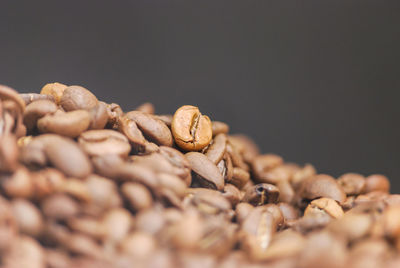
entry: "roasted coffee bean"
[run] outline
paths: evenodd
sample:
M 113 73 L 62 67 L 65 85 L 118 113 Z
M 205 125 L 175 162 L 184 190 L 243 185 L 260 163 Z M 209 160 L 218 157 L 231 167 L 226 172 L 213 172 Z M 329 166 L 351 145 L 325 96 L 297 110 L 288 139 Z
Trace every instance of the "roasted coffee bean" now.
M 240 202 L 241 198 L 241 193 L 239 189 L 235 186 L 232 184 L 227 183 L 224 187 L 223 194 L 224 197 L 229 200 L 233 207 L 234 206 Z
M 232 175 L 230 180 L 228 176 L 227 175 L 226 181 L 227 181 L 238 187 L 240 189 L 242 189 L 245 184 L 250 180 L 250 174 L 246 171 L 243 169 L 238 167 L 234 167 L 232 170 Z M 228 171 L 227 172 L 228 174 Z
M 17 236 L 17 228 L 18 224 L 16 221 L 12 208 L 10 204 L 7 200 L 0 196 L 0 248 L 1 252 L 4 252 L 10 245 L 10 241 L 13 241 Z
M 197 107 L 188 105 L 186 105 L 181 107 L 175 112 L 171 126 L 172 133 L 174 137 L 175 141 L 178 146 L 184 150 L 189 151 L 198 151 L 202 149 L 207 146 L 210 142 L 212 138 L 212 125 L 210 120 L 208 116 L 202 115 Z
M 226 149 L 227 152 L 230 156 L 234 167 L 238 167 L 243 169 L 247 171 L 248 169 L 249 171 L 249 166 L 245 163 L 242 156 L 235 146 L 231 144 L 228 142 Z
M 102 129 L 104 128 L 108 121 L 107 104 L 103 102 L 99 102 L 98 105 L 93 108 L 89 110 L 91 120 L 90 122 L 89 129 Z
M 212 121 L 212 135 L 215 136 L 219 134 L 227 134 L 229 131 L 229 127 L 226 123 L 219 121 Z
M 35 128 L 38 120 L 48 114 L 52 114 L 56 112 L 57 111 L 57 107 L 55 103 L 49 100 L 39 100 L 34 102 L 33 102 L 26 107 L 24 114 L 24 123 L 27 128 L 27 131 L 30 132 Z
M 214 137 L 214 138 L 211 143 L 208 147 L 205 153 L 205 154 L 210 160 L 216 164 L 218 164 L 222 159 L 224 155 L 226 150 L 227 138 L 225 134 L 219 134 Z
M 374 174 L 367 177 L 365 181 L 366 181 L 366 183 L 365 192 L 368 193 L 374 191 L 376 191 L 389 192 L 390 188 L 390 183 L 387 177 L 383 176 L 385 175 Z
M 136 108 L 134 109 L 137 111 L 138 111 L 149 114 L 154 114 L 155 110 L 155 108 L 153 104 L 148 102 L 142 104 Z
M 37 138 L 45 145 L 44 150 L 48 159 L 51 164 L 60 170 L 68 176 L 82 178 L 87 176 L 91 173 L 92 169 L 89 159 L 87 157 L 76 143 L 69 139 L 58 136 L 51 134 L 45 134 L 47 135 L 42 135 Z
M 56 194 L 51 196 L 50 196 L 43 200 L 41 204 L 42 211 L 45 216 L 51 219 L 60 220 L 65 220 L 72 217 L 76 216 L 79 212 L 79 204 L 69 196 L 62 194 Z
M 171 128 L 172 121 L 173 119 L 173 115 L 156 115 L 156 119 L 157 118 L 162 121 L 170 128 Z
M 18 159 L 19 153 L 17 144 L 17 140 L 15 136 L 10 134 L 6 134 L 4 135 L 0 135 L 0 172 L 11 172 L 16 170 L 18 165 Z
M 3 177 L 0 182 L 1 183 L 1 187 L 6 195 L 13 198 L 31 198 L 34 194 L 34 188 L 33 179 L 30 175 L 29 171 L 24 167 L 20 167 L 11 175 Z
M 327 214 L 333 218 L 338 218 L 342 217 L 344 213 L 341 207 L 335 200 L 328 198 L 321 198 L 313 200 L 310 204 L 309 204 L 304 212 L 304 216 L 307 216 L 311 214 L 315 214 L 317 215 L 322 213 L 326 213 Z
M 173 140 L 171 132 L 165 123 L 152 115 L 137 111 L 130 111 L 125 116 L 130 119 L 134 121 L 142 132 L 145 137 L 150 141 L 155 143 L 158 145 L 172 146 Z
M 295 220 L 299 218 L 300 214 L 299 210 L 287 203 L 281 202 L 277 204 L 282 213 L 283 216 L 285 220 L 285 222 Z
M 25 102 L 15 90 L 11 88 L 4 85 L 0 85 L 0 100 L 4 101 L 9 100 L 13 102 L 17 105 L 18 109 L 21 114 L 24 112 L 25 108 Z
M 230 135 L 228 139 L 230 143 L 234 145 L 236 148 L 240 148 L 239 151 L 240 151 L 242 155 L 244 160 L 249 164 L 251 164 L 255 157 L 259 155 L 260 153 L 259 149 L 252 139 L 244 135 L 240 134 L 241 135 Z
M 65 85 L 60 83 L 54 82 L 56 83 L 50 83 L 45 85 L 41 90 L 40 94 L 52 96 L 57 104 L 60 104 L 61 99 L 65 90 L 68 87 Z
M 335 200 L 339 202 L 339 203 L 343 203 L 346 199 L 346 194 L 336 180 L 328 175 L 320 174 L 309 178 L 302 182 L 302 185 L 300 191 L 300 196 L 305 199 L 309 199 L 310 200 L 322 197 L 327 197 Z
M 11 204 L 13 211 L 18 227 L 19 231 L 25 234 L 32 236 L 38 236 L 42 232 L 44 225 L 42 216 L 40 211 L 35 205 L 30 202 L 23 199 L 15 199 Z
M 252 165 L 253 171 L 255 176 L 258 180 L 268 182 L 268 178 L 264 179 L 265 175 L 265 173 L 283 164 L 283 159 L 279 156 L 271 154 L 268 154 L 264 155 L 260 155 L 254 158 Z
M 52 133 L 68 137 L 74 138 L 78 136 L 83 132 L 89 128 L 90 122 L 90 115 L 87 111 L 83 110 L 70 111 L 72 112 L 53 114 L 55 115 L 47 115 L 38 120 L 37 125 L 38 128 L 41 133 Z
M 195 174 L 192 178 L 193 179 L 192 183 L 201 187 L 210 188 L 220 190 L 222 190 L 224 186 L 224 179 L 218 169 L 216 165 L 203 154 L 196 152 L 188 152 L 185 156 L 189 162 L 192 169 Z
M 277 186 L 280 192 L 279 199 L 281 202 L 292 203 L 295 197 L 295 193 L 293 188 L 291 184 L 290 184 L 288 180 L 282 180 L 277 183 Z
M 127 117 L 120 117 L 117 122 L 118 122 L 118 130 L 126 136 L 129 140 L 132 145 L 133 148 L 138 152 L 144 152 L 145 150 L 146 144 L 147 142 L 134 120 L 130 119 Z
M 346 194 L 349 195 L 356 195 L 361 194 L 364 192 L 366 185 L 365 179 L 362 175 L 353 173 L 347 173 L 338 178 L 338 182 L 341 186 Z
M 231 208 L 231 204 L 224 196 L 221 192 L 215 190 L 200 188 L 188 188 L 187 190 L 188 196 L 188 200 L 190 204 L 198 208 L 198 210 L 206 215 L 217 215 L 222 212 L 227 213 Z
M 279 195 L 280 194 L 279 189 L 275 186 L 270 184 L 266 184 L 264 183 L 262 184 L 258 184 L 254 186 L 247 189 L 244 196 L 243 197 L 243 201 L 251 204 L 255 206 L 260 206 L 269 203 L 275 203 L 278 201 Z
M 121 190 L 121 191 L 123 195 L 128 201 L 132 209 L 136 210 L 137 211 L 150 208 L 153 204 L 153 200 L 152 196 L 150 192 L 147 188 L 140 184 L 127 182 L 122 185 Z
M 65 88 L 63 92 L 62 96 L 60 100 L 60 104 L 65 111 L 86 110 L 90 110 L 98 105 L 98 101 L 96 97 L 88 90 L 80 86 L 70 86 Z
M 103 130 L 91 130 L 84 132 L 79 136 L 78 141 L 81 147 L 88 155 L 93 156 L 112 154 L 120 155 L 122 157 L 127 157 L 131 149 L 131 148 L 126 137 L 117 131 L 111 130 L 101 129 Z
M 30 93 L 26 93 L 24 94 L 19 94 L 21 98 L 25 101 L 25 104 L 26 106 L 33 102 L 40 100 L 47 100 L 53 102 L 55 102 L 55 98 L 51 95 L 44 94 Z

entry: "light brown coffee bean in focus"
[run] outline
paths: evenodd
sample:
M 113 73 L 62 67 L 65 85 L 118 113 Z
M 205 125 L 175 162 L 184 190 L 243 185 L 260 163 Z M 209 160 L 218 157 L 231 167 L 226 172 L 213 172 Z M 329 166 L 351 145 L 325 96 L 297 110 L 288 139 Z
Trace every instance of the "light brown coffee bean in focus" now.
M 67 86 L 63 84 L 55 82 L 56 83 L 49 83 L 44 86 L 41 90 L 40 94 L 48 95 L 52 96 L 57 104 L 60 104 L 61 99 L 65 89 L 67 88 Z
M 37 127 L 41 133 L 52 133 L 67 137 L 74 138 L 78 136 L 83 132 L 88 129 L 90 122 L 90 115 L 87 111 L 83 110 L 78 110 L 69 112 L 51 115 L 47 115 L 38 120 Z
M 173 140 L 171 132 L 167 125 L 162 121 L 152 115 L 137 111 L 130 111 L 125 116 L 130 119 L 134 121 L 142 132 L 145 137 L 150 141 L 156 143 L 157 145 L 172 146 Z
M 198 151 L 202 149 L 207 146 L 210 142 L 212 138 L 212 125 L 210 119 L 206 116 L 202 115 L 197 107 L 188 105 L 186 105 L 181 107 L 175 112 L 171 126 L 172 133 L 174 137 L 175 141 L 178 146 L 184 150 L 189 151 Z
M 187 160 L 188 160 L 190 164 L 192 169 L 198 176 L 191 178 L 194 180 L 201 186 L 208 188 L 214 188 L 212 189 L 222 190 L 224 186 L 224 179 L 218 169 L 216 165 L 203 154 L 196 152 L 190 152 L 185 155 Z

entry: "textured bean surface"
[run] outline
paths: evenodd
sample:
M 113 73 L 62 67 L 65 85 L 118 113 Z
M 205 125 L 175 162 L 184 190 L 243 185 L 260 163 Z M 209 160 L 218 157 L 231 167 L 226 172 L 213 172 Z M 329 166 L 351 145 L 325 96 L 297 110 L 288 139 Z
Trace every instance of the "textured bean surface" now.
M 230 134 L 228 123 L 212 121 L 194 106 L 186 105 L 169 114 L 157 115 L 155 107 L 150 103 L 145 103 L 131 111 L 125 111 L 117 104 L 100 101 L 87 88 L 56 83 L 45 84 L 40 93 L 19 94 L 7 86 L 0 86 L 0 266 L 10 268 L 30 267 L 39 268 L 95 267 L 100 268 L 152 267 L 172 267 L 233 268 L 250 267 L 309 268 L 326 267 L 331 268 L 400 267 L 400 195 L 390 194 L 390 183 L 387 177 L 380 174 L 365 175 L 347 172 L 338 178 L 318 173 L 314 166 L 289 163 L 277 154 L 263 154 L 250 138 L 242 134 Z

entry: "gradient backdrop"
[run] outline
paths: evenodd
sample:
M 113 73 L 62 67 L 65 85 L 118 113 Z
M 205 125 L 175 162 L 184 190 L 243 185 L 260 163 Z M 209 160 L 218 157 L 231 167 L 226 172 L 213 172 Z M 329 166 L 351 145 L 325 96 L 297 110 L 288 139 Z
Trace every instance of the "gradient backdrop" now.
M 102 100 L 119 103 L 126 111 L 146 101 L 154 103 L 158 113 L 173 113 L 177 107 L 187 103 L 195 105 L 212 118 L 230 123 L 232 132 L 243 132 L 254 138 L 264 152 L 273 152 L 282 155 L 286 160 L 301 163 L 312 162 L 319 171 L 337 176 L 345 172 L 382 173 L 389 176 L 393 185 L 393 192 L 400 192 L 400 130 L 399 125 L 400 105 L 400 1 L 319 1 L 252 1 L 174 1 L 164 0 L 64 1 L 0 0 L 0 83 L 9 85 L 23 92 L 38 92 L 45 83 L 55 81 L 86 86 Z

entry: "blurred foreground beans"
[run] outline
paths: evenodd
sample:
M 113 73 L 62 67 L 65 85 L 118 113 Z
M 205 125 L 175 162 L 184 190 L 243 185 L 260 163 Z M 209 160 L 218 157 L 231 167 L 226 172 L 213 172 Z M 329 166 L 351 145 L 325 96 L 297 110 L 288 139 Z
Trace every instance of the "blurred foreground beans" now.
M 67 268 L 190 267 L 213 268 L 265 267 L 288 268 L 400 267 L 400 195 L 390 194 L 390 182 L 385 176 L 377 174 L 366 176 L 350 172 L 337 178 L 318 173 L 311 164 L 301 165 L 285 162 L 283 158 L 274 154 L 261 154 L 256 144 L 248 137 L 242 134 L 230 135 L 227 123 L 212 120 L 195 106 L 185 105 L 170 114 L 157 115 L 152 103 L 145 103 L 131 111 L 125 111 L 117 104 L 100 101 L 85 87 L 51 83 L 44 86 L 39 93 L 19 94 L 11 88 L 0 85 L 0 266 L 7 268 Z

